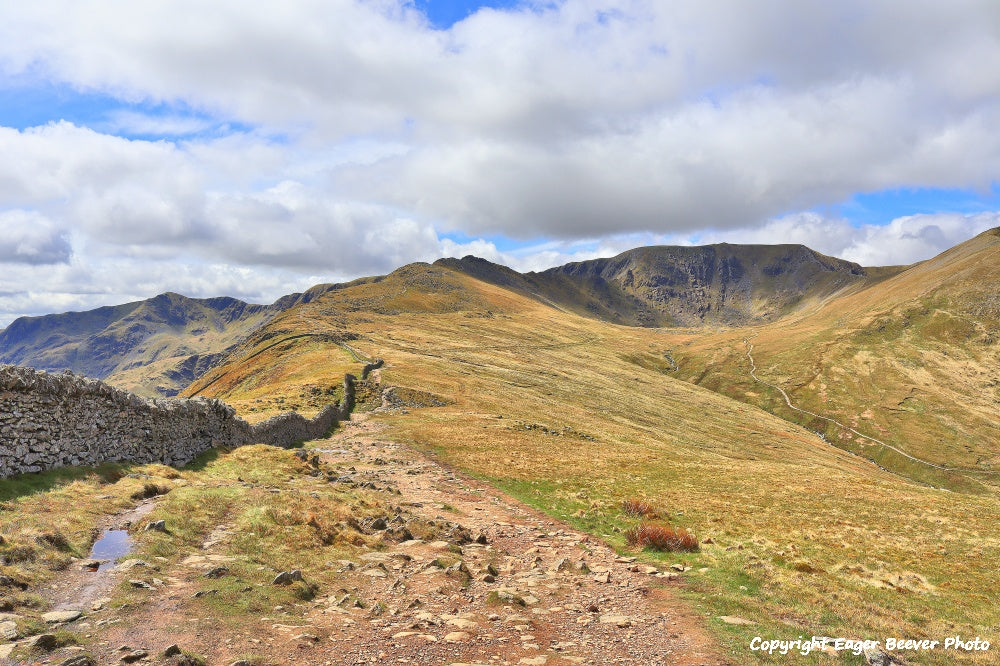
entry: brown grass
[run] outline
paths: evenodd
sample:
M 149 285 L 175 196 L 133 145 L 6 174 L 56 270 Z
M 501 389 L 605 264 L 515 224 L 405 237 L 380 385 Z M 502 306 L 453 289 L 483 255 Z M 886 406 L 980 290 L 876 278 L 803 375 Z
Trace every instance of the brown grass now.
M 687 566 L 680 591 L 709 616 L 738 615 L 757 622 L 748 628 L 709 622 L 737 664 L 752 661 L 747 645 L 754 634 L 793 638 L 805 630 L 824 635 L 876 638 L 887 636 L 983 635 L 1000 622 L 1000 612 L 987 591 L 1000 589 L 1000 572 L 985 564 L 1000 558 L 1000 543 L 993 537 L 1000 499 L 992 486 L 980 494 L 948 492 L 894 474 L 820 440 L 815 434 L 748 403 L 749 398 L 782 416 L 777 397 L 746 380 L 745 331 L 663 331 L 614 326 L 558 311 L 505 290 L 425 266 L 441 297 L 412 308 L 420 291 L 406 275 L 330 293 L 298 309 L 306 331 L 320 322 L 346 322 L 361 353 L 387 359 L 381 377 L 389 384 L 419 388 L 450 401 L 446 406 L 375 415 L 395 439 L 436 454 L 443 462 L 488 479 L 532 505 L 623 548 L 630 523 L 622 514 L 625 499 L 654 497 L 676 526 L 706 539 L 697 552 L 674 555 Z M 921 405 L 933 405 L 925 391 L 944 385 L 932 373 L 920 380 L 919 358 L 898 361 L 919 380 L 913 393 L 882 361 L 891 350 L 881 346 L 879 358 L 847 351 L 825 357 L 842 312 L 818 322 L 787 321 L 754 339 L 760 375 L 793 388 L 793 398 L 840 404 L 853 391 L 876 414 L 872 420 L 857 413 L 860 423 L 901 424 L 912 444 L 931 449 L 941 430 L 919 431 Z M 283 363 L 282 356 L 260 355 L 245 377 L 245 391 L 294 391 L 335 374 L 322 360 L 304 369 L 298 385 L 271 384 L 270 365 Z M 623 358 L 638 355 L 662 356 L 668 349 L 681 369 L 667 373 Z M 989 656 L 926 652 L 915 657 L 925 663 L 988 662 Z M 996 436 L 986 433 L 970 445 L 978 454 L 996 443 Z M 893 386 L 892 409 L 883 409 L 881 391 Z M 701 377 L 715 388 L 745 403 L 692 384 Z M 940 455 L 952 455 L 955 440 L 944 439 Z M 967 399 L 988 402 L 994 389 Z M 545 428 L 526 427 L 545 414 Z M 242 388 L 235 386 L 228 399 L 239 399 Z M 935 363 L 959 363 L 937 355 Z
M 643 549 L 647 548 L 662 552 L 696 552 L 699 548 L 699 541 L 693 534 L 686 530 L 678 530 L 666 524 L 657 522 L 643 522 L 625 533 L 626 544 L 634 548 Z
M 656 509 L 652 504 L 645 500 L 636 498 L 628 498 L 622 501 L 621 507 L 622 511 L 625 515 L 633 517 L 652 518 L 657 518 L 659 515 Z

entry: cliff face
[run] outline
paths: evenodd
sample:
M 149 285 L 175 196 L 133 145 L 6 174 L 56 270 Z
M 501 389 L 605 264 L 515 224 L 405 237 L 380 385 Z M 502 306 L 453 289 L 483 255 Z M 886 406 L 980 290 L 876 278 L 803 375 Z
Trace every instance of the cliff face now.
M 772 321 L 810 299 L 822 298 L 850 286 L 865 283 L 874 279 L 860 265 L 826 256 L 800 245 L 761 246 L 721 244 L 696 247 L 663 246 L 638 248 L 610 258 L 571 263 L 541 272 L 522 274 L 474 257 L 442 260 L 441 264 L 497 285 L 512 288 L 569 310 L 626 325 L 661 326 L 742 325 Z
M 615 257 L 565 265 L 539 274 L 542 279 L 568 278 L 578 283 L 585 299 L 591 293 L 618 292 L 622 301 L 634 303 L 634 310 L 618 313 L 623 320 L 645 325 L 665 324 L 691 326 L 706 324 L 738 325 L 771 320 L 785 313 L 805 299 L 825 296 L 865 279 L 866 273 L 859 265 L 822 255 L 801 245 L 751 246 L 722 244 L 700 247 L 648 247 L 629 251 Z

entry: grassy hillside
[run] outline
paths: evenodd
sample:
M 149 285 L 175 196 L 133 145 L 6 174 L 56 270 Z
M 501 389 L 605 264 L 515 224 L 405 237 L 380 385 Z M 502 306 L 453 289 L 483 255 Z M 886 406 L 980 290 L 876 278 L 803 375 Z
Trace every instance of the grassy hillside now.
M 877 460 L 885 466 L 937 484 L 948 482 L 936 467 L 957 468 L 960 476 L 995 485 L 1000 463 L 1000 311 L 1000 230 L 992 230 L 931 260 L 916 265 L 879 284 L 827 302 L 801 314 L 769 325 L 708 335 L 679 331 L 662 336 L 680 368 L 674 375 L 769 410 L 824 434 L 833 443 Z M 788 409 L 780 394 L 749 377 L 748 337 L 760 378 L 785 390 L 797 407 L 837 420 L 857 432 Z M 857 434 L 867 435 L 931 464 L 925 466 Z
M 307 391 L 339 373 L 345 358 L 337 341 L 318 349 L 314 333 L 355 337 L 348 343 L 365 355 L 384 357 L 383 381 L 441 398 L 449 405 L 377 414 L 397 439 L 436 453 L 442 460 L 501 486 L 521 499 L 625 548 L 623 532 L 637 521 L 621 512 L 623 499 L 645 499 L 670 524 L 692 530 L 703 541 L 699 553 L 642 556 L 685 565 L 682 592 L 739 662 L 767 660 L 747 650 L 752 635 L 788 639 L 811 634 L 860 638 L 970 636 L 995 637 L 1000 613 L 988 596 L 1000 586 L 1000 575 L 991 564 L 1000 554 L 994 523 L 1000 507 L 996 491 L 971 479 L 978 492 L 949 492 L 911 481 L 828 444 L 809 431 L 759 409 L 689 383 L 697 362 L 721 374 L 724 363 L 745 370 L 740 334 L 721 339 L 702 332 L 670 337 L 664 331 L 616 326 L 549 307 L 539 301 L 442 266 L 411 265 L 383 279 L 331 291 L 276 318 L 197 391 L 246 405 L 258 395 Z M 937 652 L 918 655 L 922 663 L 952 663 L 977 657 Z M 281 367 L 295 356 L 310 359 L 288 375 Z M 755 624 L 729 625 L 718 616 L 739 616 Z M 261 345 L 270 334 L 284 346 Z M 829 661 L 814 654 L 802 663 Z M 841 655 L 843 663 L 857 663 L 857 657 Z
M 564 310 L 616 323 L 639 326 L 744 324 L 769 321 L 845 290 L 853 289 L 882 279 L 892 269 L 868 269 L 819 254 L 800 245 L 751 246 L 721 244 L 701 247 L 654 247 L 631 250 L 613 258 L 574 263 L 539 273 L 522 274 L 474 257 L 442 260 L 437 263 Z M 172 396 L 224 360 L 229 350 L 278 314 L 329 291 L 377 283 L 384 278 L 376 277 L 338 285 L 320 285 L 303 294 L 291 294 L 268 306 L 248 304 L 232 298 L 193 299 L 169 292 L 148 300 L 88 311 L 18 319 L 0 334 L 0 361 L 54 371 L 69 370 L 102 379 L 145 396 Z M 413 273 L 412 292 L 432 300 L 426 306 L 404 298 L 392 306 L 401 312 L 435 305 L 444 295 Z

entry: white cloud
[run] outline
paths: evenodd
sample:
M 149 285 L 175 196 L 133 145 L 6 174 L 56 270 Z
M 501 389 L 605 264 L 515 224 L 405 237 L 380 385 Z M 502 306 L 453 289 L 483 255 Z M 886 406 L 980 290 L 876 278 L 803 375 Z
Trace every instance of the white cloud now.
M 855 262 L 866 266 L 907 265 L 931 258 L 989 229 L 1000 226 L 1000 211 L 971 214 L 946 213 L 916 215 L 897 218 L 884 225 L 852 225 L 847 219 L 826 217 L 812 212 L 789 215 L 771 220 L 759 227 L 701 233 L 694 237 L 671 237 L 668 242 L 685 244 L 722 242 L 756 244 L 792 243 L 805 245 L 822 253 Z
M 21 210 L 0 211 L 0 262 L 6 262 L 37 265 L 66 262 L 70 255 L 70 246 L 66 231 L 58 228 L 55 224 L 37 212 Z
M 525 270 L 613 253 L 641 244 L 713 239 L 804 242 L 822 251 L 870 264 L 912 262 L 997 221 L 989 215 L 904 218 L 884 227 L 854 227 L 847 221 L 794 212 L 840 203 L 856 194 L 903 187 L 990 188 L 1000 168 L 1000 69 L 983 63 L 1000 62 L 999 5 L 991 0 L 843 2 L 591 0 L 525 3 L 510 11 L 481 10 L 446 31 L 434 30 L 408 0 L 297 0 L 250 7 L 238 0 L 101 3 L 47 0 L 0 7 L 0 76 L 106 95 L 163 113 L 120 110 L 86 128 L 65 121 L 21 131 L 0 127 L 0 169 L 0 224 L 9 231 L 0 243 L 0 260 L 16 265 L 2 289 L 16 295 L 46 285 L 35 307 L 113 297 L 172 289 L 217 294 L 255 281 L 229 278 L 250 270 L 297 285 L 305 278 L 380 273 L 412 260 L 472 252 Z M 557 239 L 544 247 L 505 252 L 477 236 Z M 59 266 L 48 279 L 32 272 L 40 262 Z M 440 235 L 457 229 L 472 240 L 458 244 Z M 0 309 L 25 312 L 27 301 L 14 299 Z M 132 277 L 127 285 L 112 280 L 115 271 Z M 150 264 L 148 281 L 132 268 Z M 116 132 L 165 140 L 128 140 Z M 172 271 L 170 261 L 199 268 Z

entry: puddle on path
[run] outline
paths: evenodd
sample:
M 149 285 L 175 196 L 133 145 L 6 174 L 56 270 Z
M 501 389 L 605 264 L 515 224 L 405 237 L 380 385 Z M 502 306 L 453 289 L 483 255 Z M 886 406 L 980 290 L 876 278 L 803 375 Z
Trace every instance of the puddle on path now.
M 127 531 L 120 529 L 110 529 L 105 531 L 99 540 L 93 546 L 88 559 L 101 561 L 96 571 L 102 571 L 113 569 L 116 565 L 116 560 L 132 552 L 132 540 Z
M 104 531 L 92 548 L 88 559 L 100 561 L 99 567 L 95 569 L 87 569 L 73 568 L 68 570 L 62 581 L 46 591 L 45 595 L 53 601 L 54 610 L 86 609 L 97 599 L 105 596 L 114 583 L 114 576 L 117 559 L 128 555 L 132 552 L 133 542 L 126 528 L 135 523 L 154 509 L 156 503 L 148 500 L 130 511 L 115 517 L 112 525 Z

